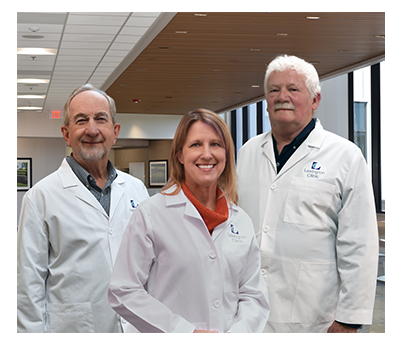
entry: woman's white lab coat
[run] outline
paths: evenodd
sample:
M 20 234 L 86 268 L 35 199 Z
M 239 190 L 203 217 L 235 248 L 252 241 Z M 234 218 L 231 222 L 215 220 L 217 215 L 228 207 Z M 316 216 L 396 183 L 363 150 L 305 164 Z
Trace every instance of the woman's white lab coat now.
M 346 323 L 371 324 L 375 293 L 378 252 L 378 239 L 375 209 L 372 188 L 367 166 L 359 148 L 350 142 L 323 129 L 318 120 L 315 128 L 277 175 L 271 133 L 260 135 L 252 139 L 241 148 L 238 161 L 239 204 L 252 218 L 261 251 L 262 270 L 267 286 L 271 308 L 271 312 L 266 328 L 266 332 L 325 332 L 334 320 Z
M 19 223 L 18 242 L 18 332 L 121 332 L 124 325 L 117 314 L 109 306 L 107 298 L 107 290 L 113 266 L 125 228 L 137 204 L 148 197 L 147 190 L 141 181 L 119 171 L 117 177 L 111 187 L 110 216 L 106 214 L 101 205 L 75 175 L 64 158 L 59 169 L 38 183 L 24 196 Z
M 192 332 L 196 329 L 211 330 L 222 332 L 262 332 L 269 313 L 266 289 L 260 273 L 260 255 L 250 217 L 234 204 L 229 207 L 229 219 L 215 228 L 211 237 L 199 213 L 181 190 L 178 195 L 171 196 L 158 194 L 143 202 L 133 215 L 124 235 L 115 265 L 109 289 L 109 301 L 112 307 L 125 319 L 130 322 L 141 332 Z

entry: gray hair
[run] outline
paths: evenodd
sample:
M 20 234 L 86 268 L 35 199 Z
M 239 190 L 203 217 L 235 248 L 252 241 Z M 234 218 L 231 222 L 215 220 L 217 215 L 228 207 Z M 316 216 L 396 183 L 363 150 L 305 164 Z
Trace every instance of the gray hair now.
M 63 115 L 63 119 L 64 125 L 69 126 L 70 118 L 69 107 L 72 100 L 72 99 L 80 93 L 86 91 L 93 91 L 97 92 L 102 95 L 108 100 L 110 108 L 111 115 L 113 123 L 114 125 L 116 122 L 116 108 L 115 101 L 103 91 L 96 89 L 93 85 L 89 84 L 86 84 L 76 89 L 72 92 L 64 106 Z
M 268 65 L 264 81 L 264 89 L 265 95 L 267 92 L 267 82 L 269 77 L 271 73 L 275 71 L 282 72 L 288 69 L 292 69 L 303 75 L 305 79 L 305 83 L 307 88 L 309 92 L 310 97 L 313 99 L 317 94 L 321 92 L 321 88 L 319 82 L 319 77 L 315 67 L 311 64 L 302 59 L 295 56 L 282 55 L 277 57 Z

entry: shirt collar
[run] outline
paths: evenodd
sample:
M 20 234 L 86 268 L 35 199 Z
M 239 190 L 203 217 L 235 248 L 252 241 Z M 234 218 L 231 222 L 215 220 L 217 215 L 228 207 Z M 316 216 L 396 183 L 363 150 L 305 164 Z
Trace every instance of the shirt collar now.
M 78 163 L 75 159 L 71 153 L 71 156 L 67 157 L 66 159 L 72 170 L 78 178 L 85 186 L 86 187 L 90 186 L 92 188 L 95 183 L 95 181 L 92 175 Z M 106 181 L 110 181 L 110 185 L 118 176 L 117 172 L 114 167 L 110 161 L 109 160 L 107 164 L 108 176 L 108 180 Z

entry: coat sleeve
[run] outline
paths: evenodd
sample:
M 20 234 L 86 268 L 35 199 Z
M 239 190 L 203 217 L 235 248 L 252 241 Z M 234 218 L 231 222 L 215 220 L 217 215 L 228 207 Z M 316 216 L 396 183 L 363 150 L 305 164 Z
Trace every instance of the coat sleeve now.
M 378 235 L 373 192 L 367 166 L 361 152 L 357 152 L 351 163 L 342 194 L 342 207 L 338 216 L 338 226 L 336 247 L 337 251 L 337 262 L 341 285 L 336 315 L 336 320 L 344 323 L 357 324 L 371 324 L 375 295 L 378 259 Z
M 44 223 L 40 216 L 38 211 L 31 201 L 29 197 L 25 194 L 22 204 L 19 225 L 17 243 L 17 332 L 31 332 L 38 333 L 45 332 L 45 283 L 48 272 L 48 238 Z
M 268 299 L 266 286 L 261 274 L 261 264 L 260 251 L 255 236 L 252 239 L 245 264 L 246 268 L 239 285 L 239 296 L 238 311 L 236 315 L 234 324 L 231 327 L 228 332 L 237 333 L 259 333 L 263 332 L 265 326 L 269 315 L 270 309 Z M 252 227 L 251 220 L 248 225 Z
M 111 306 L 116 312 L 138 329 L 141 333 L 157 333 L 161 332 L 170 333 L 188 333 L 194 331 L 195 326 L 190 323 L 179 315 L 175 314 L 166 306 L 148 293 L 145 288 L 152 266 L 156 259 L 151 223 L 143 207 L 140 206 L 133 214 L 123 237 L 115 264 L 108 291 L 108 299 Z

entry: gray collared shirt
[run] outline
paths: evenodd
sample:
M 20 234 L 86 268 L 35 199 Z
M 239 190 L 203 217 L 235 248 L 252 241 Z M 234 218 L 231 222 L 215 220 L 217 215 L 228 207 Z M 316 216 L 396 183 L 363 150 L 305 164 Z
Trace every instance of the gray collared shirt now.
M 96 182 L 93 176 L 88 172 L 75 160 L 72 155 L 66 159 L 72 170 L 78 178 L 84 185 L 94 196 L 99 202 L 102 206 L 106 213 L 109 215 L 110 208 L 111 194 L 111 185 L 118 175 L 115 169 L 110 161 L 108 161 L 107 168 L 109 174 L 107 180 L 103 189 L 97 186 Z

